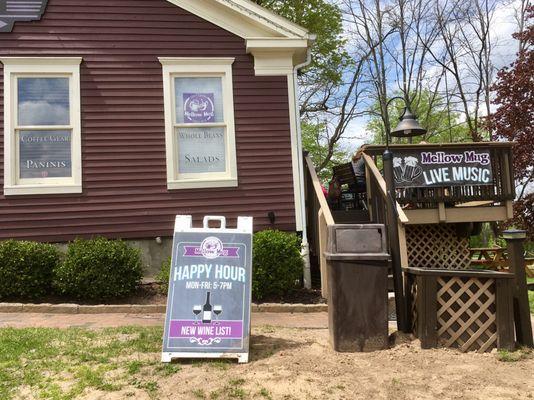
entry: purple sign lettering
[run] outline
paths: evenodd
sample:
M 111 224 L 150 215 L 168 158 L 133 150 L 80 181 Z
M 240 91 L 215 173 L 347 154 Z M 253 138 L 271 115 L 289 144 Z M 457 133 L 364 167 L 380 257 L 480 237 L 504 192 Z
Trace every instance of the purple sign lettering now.
M 215 122 L 215 118 L 214 93 L 184 93 L 183 96 L 184 122 L 189 123 L 206 123 Z
M 212 236 L 205 239 L 200 244 L 196 245 L 184 245 L 184 256 L 189 257 L 204 257 L 208 259 L 213 259 L 221 257 L 239 258 L 239 247 L 225 247 L 220 239 Z

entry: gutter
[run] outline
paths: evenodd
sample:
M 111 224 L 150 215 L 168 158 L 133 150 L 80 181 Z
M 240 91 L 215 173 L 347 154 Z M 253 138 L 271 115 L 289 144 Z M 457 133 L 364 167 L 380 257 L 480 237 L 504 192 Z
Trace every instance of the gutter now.
M 309 248 L 309 244 L 307 236 L 307 227 L 305 201 L 305 190 L 303 153 L 301 124 L 299 100 L 298 70 L 307 66 L 312 62 L 310 46 L 308 47 L 306 61 L 295 66 L 293 70 L 293 74 L 295 107 L 295 116 L 297 132 L 297 151 L 299 156 L 298 159 L 298 169 L 300 193 L 300 209 L 302 225 L 302 232 L 301 253 L 304 263 L 303 277 L 304 283 L 304 287 L 307 289 L 311 289 L 311 272 Z M 315 40 L 315 36 L 311 36 L 311 40 Z

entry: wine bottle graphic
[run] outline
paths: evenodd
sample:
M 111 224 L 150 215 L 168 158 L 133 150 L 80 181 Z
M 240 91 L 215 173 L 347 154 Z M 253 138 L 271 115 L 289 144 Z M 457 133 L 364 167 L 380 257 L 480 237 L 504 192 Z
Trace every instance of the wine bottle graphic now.
M 203 307 L 202 312 L 202 323 L 211 323 L 212 319 L 212 306 L 210 302 L 210 294 L 211 294 L 208 290 L 206 297 L 206 302 Z

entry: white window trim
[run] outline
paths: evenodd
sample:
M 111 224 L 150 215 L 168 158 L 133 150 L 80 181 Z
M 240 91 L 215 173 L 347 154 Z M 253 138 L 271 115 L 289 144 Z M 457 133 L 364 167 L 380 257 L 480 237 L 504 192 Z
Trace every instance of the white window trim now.
M 68 194 L 69 193 L 82 193 L 81 130 L 80 89 L 80 65 L 83 58 L 77 57 L 61 57 L 51 58 L 29 57 L 1 57 L 0 61 L 4 66 L 4 195 Z M 43 178 L 43 184 L 33 180 L 31 183 L 19 183 L 17 144 L 15 138 L 15 128 L 17 108 L 16 95 L 16 80 L 17 76 L 32 77 L 58 76 L 69 78 L 70 98 L 70 123 L 69 127 L 72 131 L 71 142 L 71 156 L 72 178 Z
M 169 190 L 180 189 L 230 187 L 238 187 L 234 110 L 232 74 L 232 65 L 235 58 L 204 58 L 160 57 L 159 60 L 163 68 L 163 78 L 166 146 L 167 180 L 167 186 Z M 177 145 L 174 132 L 174 113 L 175 107 L 173 77 L 222 77 L 222 85 L 224 109 L 224 123 L 226 127 L 226 173 L 210 173 L 188 174 L 179 175 L 177 165 Z

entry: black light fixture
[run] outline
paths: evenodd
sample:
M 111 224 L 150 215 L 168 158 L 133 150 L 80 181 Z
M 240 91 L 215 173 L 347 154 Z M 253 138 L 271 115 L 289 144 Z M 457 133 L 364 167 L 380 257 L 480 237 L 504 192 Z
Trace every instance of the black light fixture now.
M 389 134 L 394 137 L 408 137 L 421 136 L 426 134 L 427 130 L 420 126 L 420 125 L 416 118 L 417 118 L 411 111 L 408 105 L 405 109 L 403 114 L 400 118 L 400 122 L 395 129 Z
M 272 225 L 274 225 L 274 224 L 276 220 L 276 215 L 274 211 L 269 211 L 267 215 L 269 220 Z

